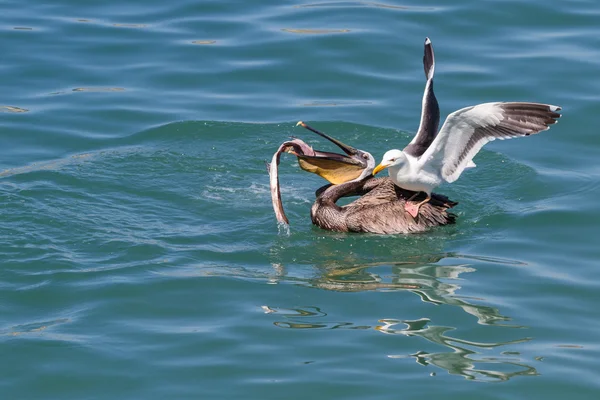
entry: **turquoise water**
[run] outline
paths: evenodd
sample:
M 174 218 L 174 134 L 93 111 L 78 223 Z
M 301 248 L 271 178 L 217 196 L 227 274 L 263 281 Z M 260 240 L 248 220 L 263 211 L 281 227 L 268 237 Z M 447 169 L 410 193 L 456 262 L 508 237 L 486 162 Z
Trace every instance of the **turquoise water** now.
M 385 2 L 210 1 L 142 2 L 30 0 L 26 5 L 0 0 L 0 32 L 0 256 L 0 393 L 13 399 L 218 398 L 271 399 L 337 398 L 554 399 L 595 399 L 600 391 L 597 375 L 600 352 L 599 213 L 599 141 L 596 130 L 600 84 L 600 4 L 589 1 L 551 3 L 539 1 Z M 539 101 L 563 106 L 563 118 L 551 130 L 530 138 L 491 143 L 475 158 L 478 167 L 438 190 L 458 202 L 458 224 L 415 236 L 384 236 L 328 233 L 310 225 L 309 210 L 321 178 L 301 172 L 292 156 L 282 157 L 282 196 L 291 224 L 290 234 L 279 231 L 272 211 L 264 162 L 292 134 L 323 150 L 332 148 L 294 124 L 300 119 L 380 158 L 387 149 L 405 145 L 417 128 L 423 87 L 422 44 L 428 35 L 436 50 L 436 91 L 443 117 L 460 107 L 491 101 Z

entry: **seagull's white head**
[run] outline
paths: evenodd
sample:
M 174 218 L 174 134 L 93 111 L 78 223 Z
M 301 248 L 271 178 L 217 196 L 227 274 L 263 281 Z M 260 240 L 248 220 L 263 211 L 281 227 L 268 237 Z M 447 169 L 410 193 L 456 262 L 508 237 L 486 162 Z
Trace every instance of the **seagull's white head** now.
M 403 151 L 396 149 L 390 150 L 385 153 L 381 162 L 373 171 L 373 175 L 381 171 L 386 168 L 393 167 L 400 169 L 404 165 L 408 162 L 406 155 Z

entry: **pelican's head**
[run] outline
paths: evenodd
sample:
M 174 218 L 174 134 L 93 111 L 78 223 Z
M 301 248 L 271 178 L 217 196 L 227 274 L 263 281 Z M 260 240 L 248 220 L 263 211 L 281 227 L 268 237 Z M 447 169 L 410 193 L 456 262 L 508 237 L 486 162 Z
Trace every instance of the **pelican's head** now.
M 360 180 L 372 174 L 375 168 L 376 162 L 373 156 L 368 152 L 356 149 L 357 153 L 354 157 L 361 159 L 364 163 L 365 167 L 360 176 L 355 180 Z
M 386 168 L 393 167 L 401 168 L 407 161 L 406 155 L 403 151 L 396 149 L 390 150 L 385 153 L 381 162 L 373 171 L 373 175 L 374 175 Z

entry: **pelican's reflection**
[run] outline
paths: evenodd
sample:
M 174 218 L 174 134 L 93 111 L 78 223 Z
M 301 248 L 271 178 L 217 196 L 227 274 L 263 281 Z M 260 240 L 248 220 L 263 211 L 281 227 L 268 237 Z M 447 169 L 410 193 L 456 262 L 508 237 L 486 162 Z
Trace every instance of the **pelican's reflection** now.
M 388 290 L 407 290 L 418 295 L 425 302 L 460 307 L 466 312 L 476 317 L 479 324 L 488 325 L 498 324 L 499 321 L 510 321 L 509 317 L 500 314 L 497 308 L 474 303 L 458 296 L 456 292 L 461 288 L 457 283 L 450 283 L 450 281 L 458 281 L 461 274 L 473 272 L 476 270 L 464 263 L 452 265 L 434 265 L 445 257 L 436 255 L 435 259 L 429 256 L 425 263 L 414 261 L 398 262 L 393 264 L 387 263 L 373 263 L 350 267 L 344 267 L 340 262 L 334 262 L 320 268 L 322 273 L 316 278 L 309 281 L 312 286 L 328 290 L 343 291 Z M 377 274 L 372 271 L 374 267 L 391 269 L 389 274 Z M 520 327 L 522 326 L 504 324 L 505 326 Z
M 516 328 L 523 326 L 506 324 L 511 318 L 501 314 L 497 308 L 477 303 L 482 299 L 459 297 L 458 292 L 462 287 L 458 284 L 468 278 L 464 275 L 477 271 L 465 261 L 468 257 L 454 255 L 448 256 L 442 255 L 391 263 L 350 264 L 347 260 L 339 260 L 315 266 L 320 272 L 312 279 L 291 279 L 320 289 L 350 292 L 375 290 L 384 291 L 406 291 L 416 294 L 425 302 L 445 307 L 457 307 L 476 318 L 477 324 Z M 327 314 L 318 307 L 286 308 L 263 306 L 265 312 L 277 316 L 274 324 L 280 328 L 295 329 L 375 329 L 381 333 L 420 337 L 430 342 L 444 346 L 450 351 L 431 353 L 421 351 L 411 354 L 400 355 L 388 354 L 391 358 L 414 357 L 419 364 L 436 366 L 471 380 L 504 381 L 516 376 L 530 376 L 538 374 L 536 369 L 524 363 L 515 352 L 498 352 L 497 348 L 530 341 L 530 338 L 490 343 L 474 342 L 450 336 L 453 327 L 431 325 L 429 319 L 406 321 L 377 317 L 379 324 L 367 325 L 356 325 L 352 322 L 328 320 Z M 289 280 L 282 265 L 278 264 L 279 278 Z M 477 261 L 505 262 L 502 260 L 481 260 Z M 449 264 L 453 259 L 461 262 Z M 406 323 L 406 327 L 398 326 Z
M 479 357 L 480 352 L 488 351 L 498 347 L 531 341 L 531 337 L 505 342 L 487 343 L 468 341 L 450 336 L 446 333 L 455 329 L 451 327 L 439 326 L 427 326 L 430 320 L 425 318 L 413 321 L 383 320 L 378 321 L 383 324 L 374 327 L 378 331 L 387 334 L 399 334 L 407 336 L 419 336 L 433 343 L 444 345 L 453 351 L 448 352 L 430 353 L 419 351 L 408 356 L 416 358 L 417 363 L 425 366 L 432 364 L 447 370 L 450 374 L 461 375 L 467 379 L 474 380 L 497 381 L 505 381 L 515 376 L 534 376 L 538 374 L 535 368 L 525 364 L 519 358 L 499 357 Z M 501 364 L 503 371 L 498 371 L 491 369 L 485 369 L 480 366 L 491 368 Z M 406 358 L 406 355 L 389 355 L 390 358 Z M 394 329 L 397 324 L 405 324 L 406 328 Z

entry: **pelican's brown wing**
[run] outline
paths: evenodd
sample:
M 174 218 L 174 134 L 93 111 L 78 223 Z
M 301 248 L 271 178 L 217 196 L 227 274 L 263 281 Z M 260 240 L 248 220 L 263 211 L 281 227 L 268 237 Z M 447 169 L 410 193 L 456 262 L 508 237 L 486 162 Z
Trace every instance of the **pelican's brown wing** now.
M 341 207 L 345 215 L 345 225 L 348 231 L 355 232 L 364 232 L 382 234 L 403 234 L 423 232 L 434 226 L 451 224 L 455 222 L 455 215 L 447 211 L 457 204 L 444 196 L 432 194 L 432 200 L 421 206 L 419 216 L 415 219 L 406 212 L 405 208 L 406 200 L 415 193 L 398 187 L 388 177 L 369 180 L 358 190 L 349 194 L 362 196 L 353 202 L 345 206 Z M 416 201 L 423 199 L 426 195 L 422 194 Z
M 444 196 L 433 194 L 431 201 L 422 205 L 420 209 L 419 215 L 416 219 L 409 215 L 405 208 L 406 200 L 415 193 L 396 187 L 389 178 L 383 178 L 377 187 L 354 202 L 346 206 L 347 212 L 346 220 L 349 231 L 358 232 L 366 232 L 382 234 L 403 234 L 424 232 L 432 227 L 454 223 L 456 216 L 447 210 L 457 204 L 449 200 Z

